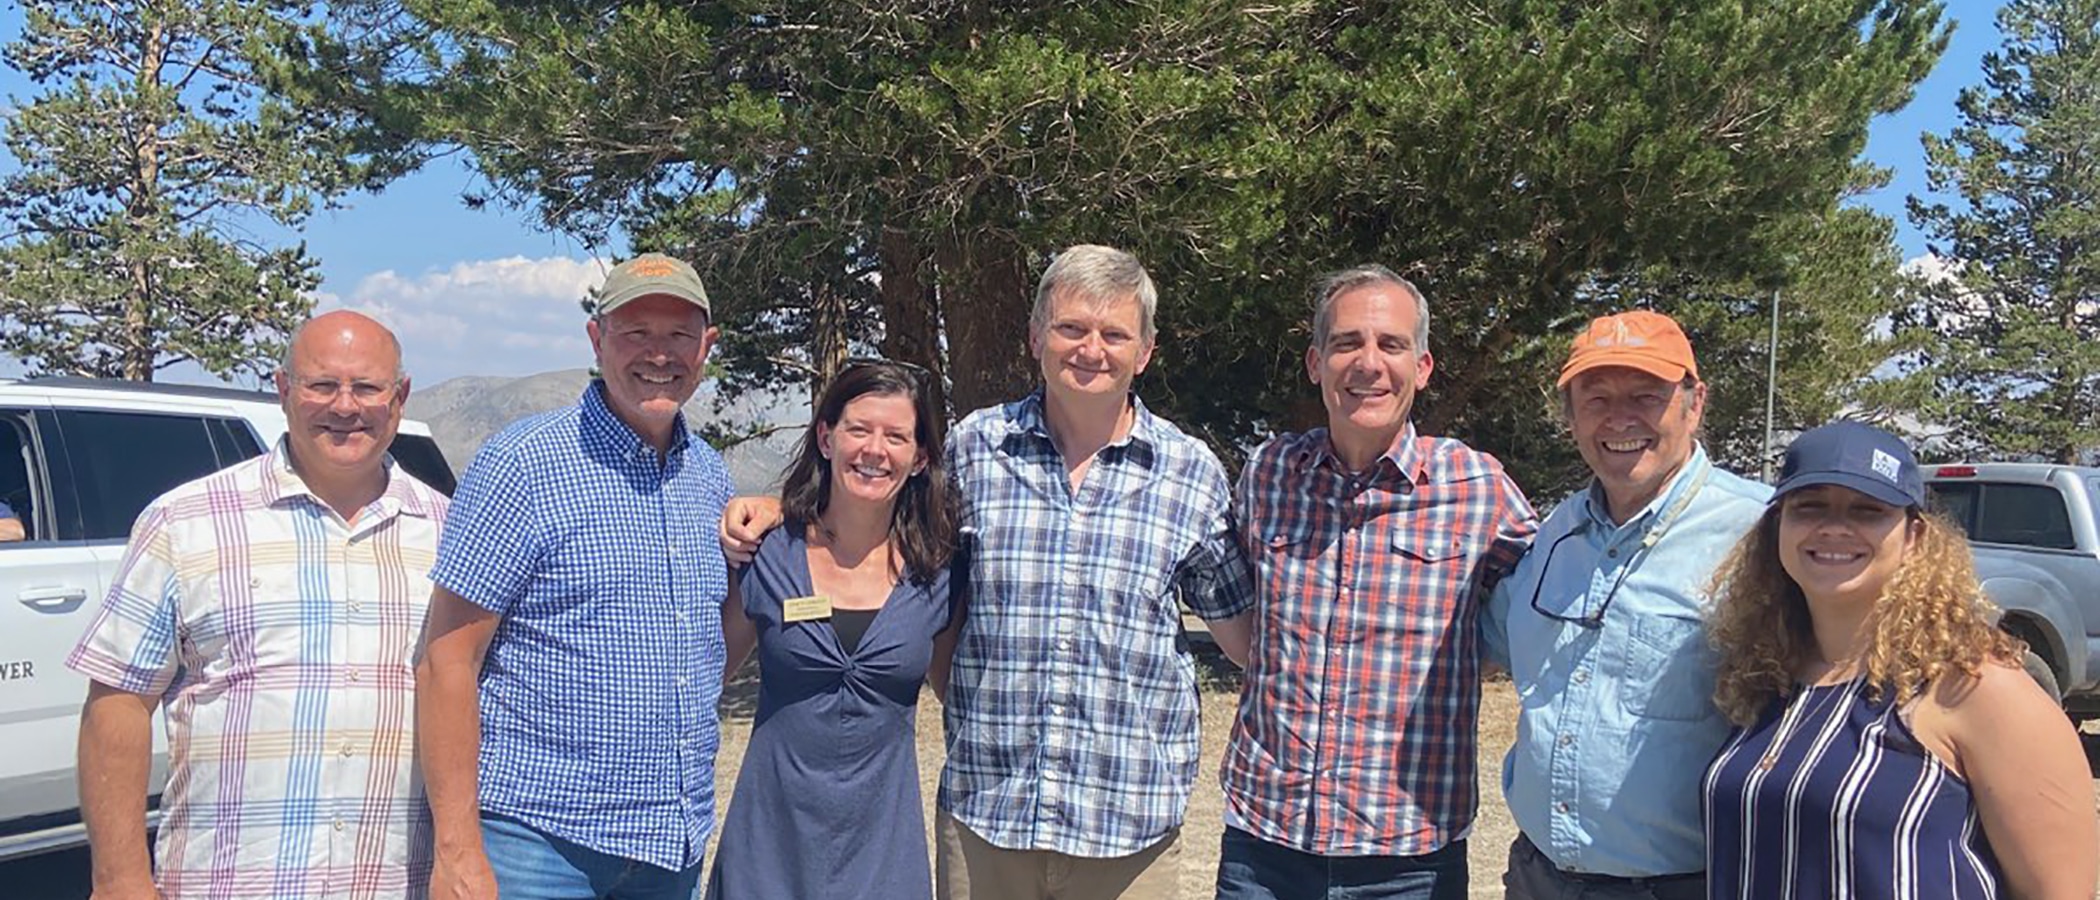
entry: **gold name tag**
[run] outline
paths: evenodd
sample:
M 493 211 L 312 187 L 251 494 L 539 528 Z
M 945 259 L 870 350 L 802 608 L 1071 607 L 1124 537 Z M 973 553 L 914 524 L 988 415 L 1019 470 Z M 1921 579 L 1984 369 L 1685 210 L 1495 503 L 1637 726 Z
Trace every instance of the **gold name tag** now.
M 831 604 L 828 598 L 820 596 L 810 596 L 783 600 L 783 620 L 788 623 L 827 619 L 832 615 Z

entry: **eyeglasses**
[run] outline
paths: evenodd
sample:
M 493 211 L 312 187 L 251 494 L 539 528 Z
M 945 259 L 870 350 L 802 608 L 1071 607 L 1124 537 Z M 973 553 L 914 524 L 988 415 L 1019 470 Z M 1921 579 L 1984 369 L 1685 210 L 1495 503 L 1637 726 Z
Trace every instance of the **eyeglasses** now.
M 1578 525 L 1562 533 L 1547 547 L 1545 561 L 1541 567 L 1530 602 L 1531 608 L 1540 615 L 1558 621 L 1577 625 L 1589 629 L 1600 628 L 1616 592 L 1664 534 L 1684 513 L 1701 492 L 1712 472 L 1712 468 L 1702 468 L 1675 500 L 1644 533 L 1636 549 L 1628 555 L 1596 610 L 1580 617 L 1541 608 L 1539 598 L 1550 571 L 1553 555 L 1563 541 L 1587 530 L 1588 524 Z
M 377 382 L 365 380 L 342 381 L 328 378 L 306 379 L 294 377 L 294 382 L 302 399 L 312 402 L 333 404 L 346 391 L 357 405 L 371 407 L 385 405 L 392 400 L 399 385 L 398 381 Z
M 1538 600 L 1550 574 L 1553 555 L 1560 545 L 1569 538 L 1584 532 L 1585 528 L 1577 527 L 1564 532 L 1548 545 L 1544 562 L 1529 603 L 1534 612 L 1551 619 L 1591 629 L 1599 629 L 1617 591 L 1645 556 L 1654 542 L 1644 539 L 1620 568 L 1602 601 L 1594 611 L 1580 616 L 1573 616 L 1541 607 Z M 1587 607 L 1587 593 L 1583 604 Z
M 876 357 L 849 357 L 842 361 L 839 371 L 843 372 L 860 368 L 890 368 L 902 373 L 915 381 L 922 390 L 934 384 L 934 372 L 924 367 L 907 361 Z

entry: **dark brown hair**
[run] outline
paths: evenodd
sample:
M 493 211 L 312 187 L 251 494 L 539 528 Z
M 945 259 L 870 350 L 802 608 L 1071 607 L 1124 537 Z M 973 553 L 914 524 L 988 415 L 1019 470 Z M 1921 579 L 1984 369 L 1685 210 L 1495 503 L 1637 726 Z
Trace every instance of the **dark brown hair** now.
M 796 456 L 784 474 L 781 498 L 786 527 L 805 529 L 817 521 L 828 506 L 831 488 L 831 467 L 820 451 L 817 425 L 835 429 L 849 402 L 867 395 L 906 396 L 914 407 L 914 438 L 926 461 L 922 469 L 908 478 L 898 494 L 890 526 L 891 542 L 903 564 L 902 577 L 923 582 L 947 567 L 956 547 L 957 500 L 944 468 L 943 422 L 933 406 L 928 372 L 883 360 L 851 363 L 832 378 L 817 403 L 814 416 Z

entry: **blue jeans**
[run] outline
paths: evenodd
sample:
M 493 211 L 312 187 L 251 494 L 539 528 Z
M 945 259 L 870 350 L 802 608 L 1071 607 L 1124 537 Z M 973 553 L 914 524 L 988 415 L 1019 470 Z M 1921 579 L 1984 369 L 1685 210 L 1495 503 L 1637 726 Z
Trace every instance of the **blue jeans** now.
M 676 871 L 588 849 L 569 841 L 542 832 L 509 818 L 484 813 L 481 818 L 484 845 L 498 885 L 499 896 L 524 900 L 690 900 L 695 896 L 702 865 Z
M 1222 838 L 1216 900 L 1467 900 L 1469 872 L 1464 839 L 1456 841 L 1430 853 L 1418 856 L 1321 856 L 1270 843 L 1229 825 Z

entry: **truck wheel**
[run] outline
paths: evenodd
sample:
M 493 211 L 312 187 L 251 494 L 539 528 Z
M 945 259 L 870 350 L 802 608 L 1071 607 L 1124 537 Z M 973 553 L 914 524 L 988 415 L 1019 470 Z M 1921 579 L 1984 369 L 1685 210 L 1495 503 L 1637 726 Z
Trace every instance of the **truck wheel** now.
M 2047 661 L 2030 648 L 2023 652 L 2022 665 L 2027 674 L 2047 693 L 2051 700 L 2061 706 L 2063 697 L 2057 678 Z

